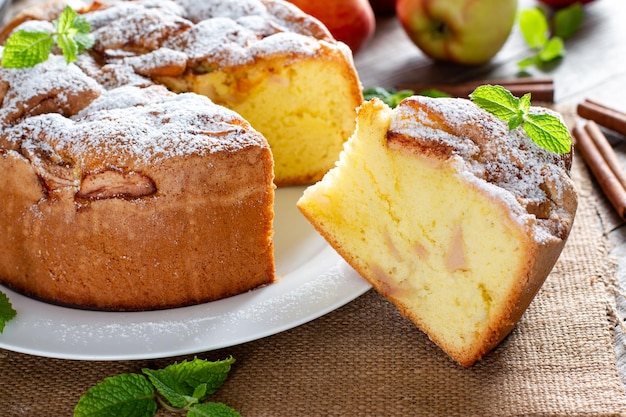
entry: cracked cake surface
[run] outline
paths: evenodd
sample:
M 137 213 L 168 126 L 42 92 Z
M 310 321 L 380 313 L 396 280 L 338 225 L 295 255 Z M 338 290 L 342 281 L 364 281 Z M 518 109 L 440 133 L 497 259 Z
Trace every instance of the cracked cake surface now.
M 88 54 L 80 54 L 77 65 L 107 89 L 128 85 L 142 86 L 161 84 L 176 92 L 194 92 L 208 97 L 213 101 L 237 112 L 269 141 L 275 161 L 275 183 L 280 186 L 313 183 L 332 167 L 345 141 L 353 131 L 356 109 L 362 100 L 361 87 L 349 47 L 335 40 L 325 26 L 287 1 L 277 0 L 210 0 L 201 2 L 162 0 L 110 0 L 84 4 L 78 11 L 91 25 L 96 42 Z M 4 40 L 16 29 L 53 30 L 50 22 L 61 12 L 63 3 L 56 1 L 46 6 L 24 11 L 9 23 L 0 34 L 0 40 Z

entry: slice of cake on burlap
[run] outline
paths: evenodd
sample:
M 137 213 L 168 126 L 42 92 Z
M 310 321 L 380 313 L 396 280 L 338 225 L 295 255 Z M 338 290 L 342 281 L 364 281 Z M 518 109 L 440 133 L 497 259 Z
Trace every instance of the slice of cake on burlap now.
M 572 225 L 577 204 L 577 196 L 569 174 L 572 154 L 558 155 L 539 148 L 519 129 L 510 132 L 506 124 L 467 100 L 411 97 L 392 110 L 377 99 L 363 104 L 359 111 L 356 131 L 347 143 L 338 163 L 320 182 L 308 188 L 298 203 L 299 208 L 314 226 L 347 261 L 382 294 L 392 302 L 452 358 L 463 366 L 470 366 L 491 350 L 510 332 L 532 300 L 560 255 Z

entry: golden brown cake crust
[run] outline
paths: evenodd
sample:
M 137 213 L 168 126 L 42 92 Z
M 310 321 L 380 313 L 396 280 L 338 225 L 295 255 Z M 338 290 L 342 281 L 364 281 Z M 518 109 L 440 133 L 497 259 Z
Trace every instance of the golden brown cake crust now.
M 5 231 L 0 241 L 0 282 L 32 296 L 62 304 L 107 310 L 141 310 L 174 307 L 225 298 L 274 281 L 272 232 L 273 210 L 273 165 L 269 146 L 264 138 L 235 113 L 194 94 L 174 94 L 159 86 L 141 88 L 130 86 L 105 91 L 74 66 L 67 66 L 58 55 L 33 69 L 19 70 L 0 69 L 0 81 L 7 86 L 2 114 L 7 114 L 0 140 L 0 198 L 3 208 L 0 229 Z M 56 103 L 52 113 L 38 111 L 41 101 Z M 11 113 L 15 101 L 26 104 L 19 115 Z M 59 78 L 68 85 L 59 89 Z M 38 71 L 43 77 L 28 77 Z M 95 98 L 88 105 L 85 97 Z
M 121 309 L 163 308 L 221 298 L 274 280 L 271 238 L 273 180 L 281 186 L 317 180 L 330 166 L 276 180 L 274 159 L 266 141 L 242 119 L 190 94 L 175 95 L 156 85 L 167 79 L 184 83 L 198 75 L 221 71 L 225 74 L 243 73 L 243 80 L 263 62 L 287 68 L 293 61 L 331 62 L 350 91 L 348 109 L 352 123 L 354 107 L 362 100 L 360 86 L 348 49 L 334 40 L 323 24 L 287 2 L 272 0 L 221 1 L 115 0 L 86 3 L 76 9 L 91 25 L 96 41 L 89 53 L 80 54 L 75 65 L 66 66 L 59 55 L 29 70 L 0 70 L 0 120 L 7 129 L 0 135 L 0 150 L 4 166 L 21 174 L 29 192 L 24 195 L 15 192 L 15 178 L 3 178 L 0 201 L 7 201 L 8 219 L 20 219 L 3 244 L 12 248 L 0 267 L 0 280 L 20 290 L 56 302 L 96 308 Z M 3 43 L 15 29 L 53 31 L 51 21 L 58 17 L 66 3 L 55 1 L 22 11 L 0 33 Z M 117 276 L 115 288 L 105 295 L 104 270 L 123 275 L 139 267 L 119 260 L 141 259 L 142 276 L 163 295 L 147 299 L 146 284 Z M 107 264 L 94 267 L 94 274 L 66 262 L 79 262 L 81 253 Z M 238 81 L 232 95 L 246 95 L 248 86 Z M 66 238 L 73 225 L 84 240 Z M 169 260 L 170 267 L 153 257 L 156 250 Z M 194 280 L 196 275 L 212 280 L 208 286 Z M 270 72 L 268 82 L 286 82 Z M 192 259 L 181 259 L 182 254 L 203 252 Z M 182 190 L 182 184 L 197 182 L 196 188 Z M 181 238 L 193 232 L 189 246 Z M 160 237 L 155 242 L 146 238 L 150 233 Z M 146 233 L 135 235 L 131 224 Z M 134 221 L 123 220 L 123 211 Z M 40 227 L 43 218 L 51 227 Z M 16 264 L 24 265 L 19 272 L 14 270 Z M 167 234 L 161 230 L 170 221 Z M 212 236 L 199 242 L 197 236 Z M 51 253 L 44 248 L 60 248 Z

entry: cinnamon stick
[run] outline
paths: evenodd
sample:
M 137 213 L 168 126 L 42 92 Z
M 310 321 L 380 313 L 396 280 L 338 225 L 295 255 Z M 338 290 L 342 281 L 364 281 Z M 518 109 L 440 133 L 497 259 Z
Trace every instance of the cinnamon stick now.
M 511 92 L 515 96 L 519 97 L 527 93 L 531 93 L 532 99 L 537 101 L 550 102 L 554 102 L 554 83 L 552 78 L 546 77 L 526 77 L 514 79 L 495 79 L 466 82 L 466 83 L 448 85 L 442 84 L 403 84 L 396 87 L 399 89 L 407 89 L 417 92 L 432 89 L 444 92 L 453 97 L 461 97 L 466 98 L 479 86 L 488 84 L 495 85 L 501 85 Z
M 593 121 L 587 121 L 583 127 L 580 123 L 575 127 L 572 133 L 576 140 L 576 145 L 588 166 L 605 194 L 621 218 L 626 220 L 626 189 L 620 181 L 619 177 L 623 175 L 622 170 L 618 163 L 612 147 L 602 132 Z
M 593 139 L 596 146 L 602 157 L 622 186 L 626 191 L 626 173 L 622 168 L 621 164 L 616 155 L 613 148 L 597 124 L 593 121 L 588 121 L 585 126 L 585 129 L 588 135 Z
M 605 127 L 621 134 L 626 135 L 626 113 L 621 112 L 594 101 L 586 99 L 577 106 L 577 111 L 578 115 L 586 119 L 592 120 Z

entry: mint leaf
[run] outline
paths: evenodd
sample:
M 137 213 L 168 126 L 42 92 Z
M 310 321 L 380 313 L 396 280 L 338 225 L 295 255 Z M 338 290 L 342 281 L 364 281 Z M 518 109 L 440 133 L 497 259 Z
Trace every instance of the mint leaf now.
M 78 52 L 78 45 L 75 40 L 71 37 L 67 35 L 63 34 L 59 34 L 57 38 L 57 43 L 59 47 L 62 51 L 64 57 L 67 64 L 76 61 Z
M 177 363 L 158 370 L 143 369 L 144 375 L 128 373 L 108 378 L 90 389 L 81 397 L 74 410 L 74 417 L 151 417 L 155 415 L 158 407 L 157 400 L 168 411 L 188 411 L 187 416 L 198 417 L 210 416 L 219 417 L 242 417 L 235 410 L 221 403 L 213 403 L 199 404 L 209 395 L 215 392 L 223 383 L 235 359 L 231 357 L 224 360 L 212 362 L 195 358 L 194 361 Z M 158 398 L 155 388 L 162 397 Z M 165 404 L 164 398 L 172 405 Z
M 150 381 L 160 394 L 174 407 L 182 409 L 198 402 L 198 399 L 192 396 L 194 390 L 190 393 L 190 388 L 179 382 L 175 376 L 170 373 L 163 370 L 158 370 L 142 369 L 142 372 L 147 375 Z
M 76 13 L 71 7 L 67 6 L 65 10 L 59 18 L 58 25 L 57 23 L 59 37 L 63 36 L 69 38 L 76 46 L 78 52 L 91 48 L 96 41 L 91 33 L 91 27 L 88 21 L 84 18 Z
M 522 70 L 534 65 L 538 67 L 565 56 L 565 45 L 563 40 L 570 37 L 577 32 L 583 23 L 584 15 L 583 7 L 579 2 L 562 9 L 558 10 L 554 15 L 550 22 L 543 11 L 537 7 L 529 9 L 522 10 L 519 15 L 519 26 L 525 41 L 530 48 L 536 51 L 533 56 L 521 60 L 516 64 Z
M 185 361 L 173 364 L 159 370 L 142 369 L 142 373 L 146 374 L 159 393 L 168 400 L 173 407 L 184 408 L 201 401 L 214 392 L 223 384 L 235 360 L 231 357 L 225 360 L 212 362 L 196 358 L 192 361 Z
M 477 87 L 469 96 L 472 101 L 482 108 L 493 114 L 497 117 L 508 123 L 518 114 L 519 104 L 519 99 L 514 96 L 507 90 L 503 87 L 498 85 L 493 86 L 489 85 Z
M 57 33 L 67 34 L 73 27 L 74 21 L 77 16 L 76 11 L 67 5 L 64 11 L 60 15 L 53 23 Z
M 241 417 L 240 413 L 222 403 L 217 403 L 211 402 L 209 403 L 195 405 L 191 407 L 187 414 L 187 417 Z
M 4 293 L 0 291 L 0 333 L 2 333 L 7 322 L 13 319 L 17 314 L 13 308 L 8 297 Z
M 523 10 L 519 13 L 519 26 L 522 34 L 528 46 L 534 49 L 542 48 L 548 40 L 549 25 L 546 17 L 542 10 L 537 7 Z
M 78 46 L 78 51 L 81 52 L 88 49 L 92 48 L 95 42 L 95 37 L 87 32 L 83 33 L 84 32 L 77 32 L 73 38 Z M 85 21 L 87 25 L 89 24 Z
M 510 131 L 521 126 L 531 140 L 544 149 L 557 153 L 568 153 L 571 148 L 571 139 L 568 129 L 558 117 L 550 114 L 530 114 L 531 102 L 530 94 L 526 94 L 521 98 L 517 98 L 502 86 L 485 85 L 477 88 L 468 96 L 478 106 L 493 114 L 508 124 Z
M 565 54 L 565 49 L 563 41 L 560 37 L 552 37 L 546 44 L 542 50 L 538 53 L 538 57 L 541 62 L 546 63 L 551 61 L 555 59 L 563 57 Z
M 525 93 L 519 100 L 519 108 L 523 114 L 527 114 L 529 111 L 531 107 L 531 94 L 529 93 Z
M 522 128 L 534 142 L 541 147 L 552 151 L 556 153 L 566 153 L 570 151 L 571 145 L 571 139 L 567 127 L 555 116 L 548 114 L 528 114 Z
M 2 54 L 2 66 L 6 68 L 18 68 L 31 67 L 46 60 L 51 52 L 54 44 L 54 41 L 51 33 L 43 32 L 29 32 L 22 30 L 18 30 L 10 36 L 5 44 Z
M 58 18 L 53 23 L 54 33 L 21 30 L 14 32 L 7 40 L 2 55 L 2 66 L 6 68 L 27 68 L 47 60 L 56 42 L 63 54 L 66 62 L 70 63 L 75 61 L 79 52 L 92 47 L 95 41 L 90 33 L 91 27 L 87 20 L 77 14 L 71 7 L 67 6 Z
M 67 6 L 54 24 L 57 31 L 57 43 L 62 51 L 66 61 L 68 64 L 75 61 L 79 52 L 92 46 L 94 42 L 93 37 L 89 34 L 91 27 L 88 21 L 77 14 L 75 10 Z
M 154 388 L 144 376 L 139 374 L 122 374 L 107 378 L 91 388 L 81 397 L 74 410 L 74 417 L 151 417 L 155 415 L 157 410 Z
M 556 11 L 553 20 L 553 35 L 561 38 L 566 39 L 574 35 L 580 28 L 584 20 L 584 12 L 582 4 L 577 2 L 569 6 Z
M 517 63 L 518 67 L 523 70 L 531 66 L 537 65 L 541 64 L 541 62 L 536 55 L 533 55 L 533 56 L 525 58 L 521 60 Z

